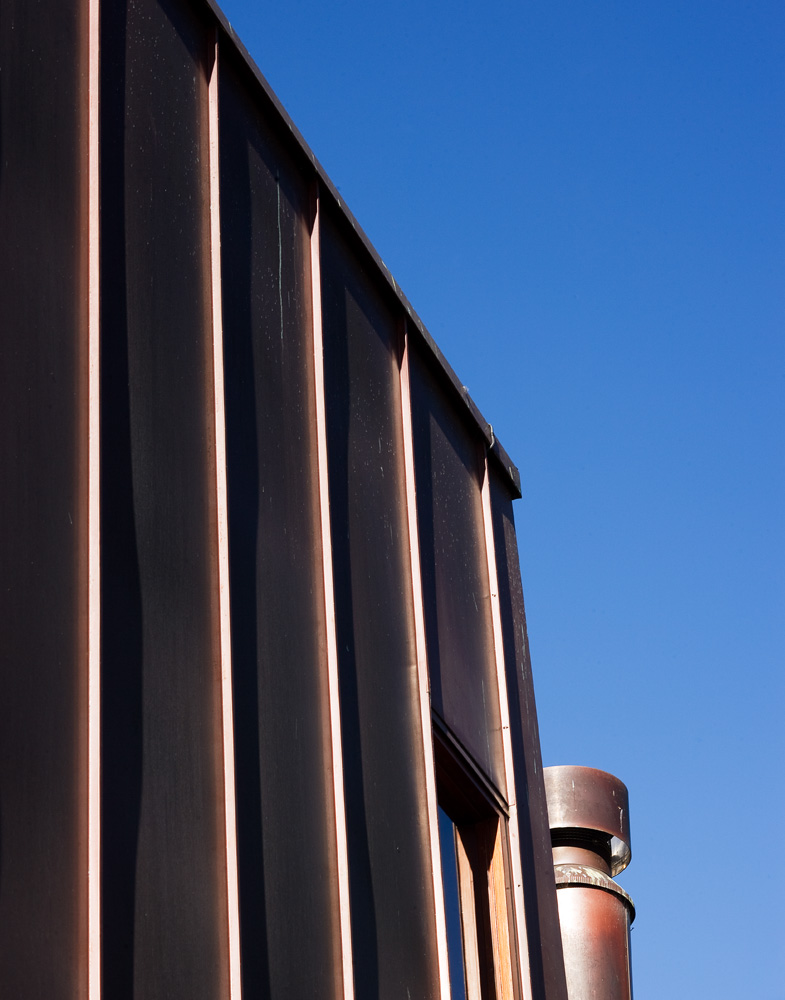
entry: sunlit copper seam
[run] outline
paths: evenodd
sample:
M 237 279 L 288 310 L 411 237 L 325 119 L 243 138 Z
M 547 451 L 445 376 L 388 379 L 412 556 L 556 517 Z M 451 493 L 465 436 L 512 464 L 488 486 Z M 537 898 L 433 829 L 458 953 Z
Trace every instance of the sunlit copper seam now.
M 326 413 L 324 375 L 320 256 L 320 219 L 318 182 L 314 182 L 315 189 L 311 238 L 311 277 L 318 472 L 322 549 L 323 585 L 324 592 L 333 784 L 337 857 L 343 991 L 344 1000 L 353 1000 L 354 992 L 351 934 L 348 857 L 343 774 L 343 761 L 340 714 L 339 681 L 329 500 Z
M 209 181 L 213 365 L 214 387 L 214 419 L 219 598 L 219 633 L 221 676 L 221 701 L 228 936 L 229 958 L 229 986 L 231 1000 L 241 1000 L 240 932 L 235 779 L 229 568 L 228 533 L 227 464 L 225 417 L 220 241 L 220 200 L 218 109 L 218 31 L 214 30 L 210 48 L 208 96 Z
M 450 1000 L 449 961 L 438 824 L 437 799 L 431 720 L 427 652 L 417 518 L 409 356 L 409 341 L 407 325 L 404 319 L 403 346 L 400 374 L 403 429 L 403 443 L 414 618 L 415 641 L 421 726 L 425 767 L 428 825 L 433 883 L 441 1000 Z
M 101 652 L 100 559 L 100 236 L 99 213 L 99 0 L 89 0 L 87 9 L 88 23 L 87 40 L 88 50 L 87 209 L 88 243 L 87 250 L 88 272 L 87 358 L 88 370 L 88 557 L 88 623 L 87 656 L 88 686 L 88 757 L 87 912 L 87 987 L 90 1000 L 101 1000 L 101 869 L 100 734 L 101 714 L 100 689 Z
M 517 802 L 515 792 L 514 768 L 510 727 L 510 716 L 507 690 L 497 567 L 493 529 L 487 449 L 485 453 L 482 492 L 482 503 L 491 605 L 494 649 L 499 697 L 503 752 L 506 778 L 506 792 L 509 811 L 508 829 L 513 886 L 513 900 L 519 964 L 524 1000 L 531 1000 L 532 991 L 525 918 Z

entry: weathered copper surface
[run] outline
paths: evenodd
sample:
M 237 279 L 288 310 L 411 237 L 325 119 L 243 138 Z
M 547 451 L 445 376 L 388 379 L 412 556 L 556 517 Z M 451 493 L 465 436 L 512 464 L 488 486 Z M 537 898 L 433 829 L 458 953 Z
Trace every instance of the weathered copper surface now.
M 544 773 L 553 848 L 558 906 L 569 1000 L 631 1000 L 630 927 L 635 913 L 631 898 L 610 876 L 625 868 L 631 858 L 627 788 L 617 778 L 605 772 L 585 767 L 563 766 L 546 768 Z
M 569 1000 L 632 1000 L 629 937 L 631 911 L 625 897 L 595 885 L 569 881 L 559 883 L 557 874 L 557 895 Z
M 3 661 L 0 670 L 0 995 L 62 1000 L 162 996 L 238 1000 L 242 995 L 382 1000 L 451 998 L 439 855 L 433 726 L 458 754 L 460 784 L 481 783 L 495 824 L 493 866 L 480 875 L 493 889 L 495 997 L 567 1000 L 512 505 L 521 487 L 516 470 L 212 0 L 10 0 L 0 6 L 0 174 L 0 452 L 7 475 L 0 485 Z
M 625 785 L 616 777 L 603 771 L 581 766 L 566 765 L 545 768 L 544 775 L 551 831 L 577 829 L 608 835 L 611 839 L 611 874 L 615 876 L 629 864 L 631 858 L 628 793 Z

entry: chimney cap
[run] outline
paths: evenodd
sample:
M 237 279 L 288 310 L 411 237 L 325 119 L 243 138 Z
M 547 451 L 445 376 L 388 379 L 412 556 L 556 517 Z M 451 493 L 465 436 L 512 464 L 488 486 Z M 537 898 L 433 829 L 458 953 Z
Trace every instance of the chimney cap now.
M 591 831 L 610 836 L 611 849 L 611 873 L 613 877 L 628 866 L 631 858 L 628 792 L 626 786 L 615 776 L 597 769 L 574 765 L 563 765 L 543 768 L 550 830 L 571 829 Z

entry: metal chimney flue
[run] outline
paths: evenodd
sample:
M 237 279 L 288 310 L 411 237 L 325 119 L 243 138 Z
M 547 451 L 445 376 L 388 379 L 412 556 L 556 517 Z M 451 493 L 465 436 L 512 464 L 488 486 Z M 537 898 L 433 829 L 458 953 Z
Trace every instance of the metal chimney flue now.
M 603 771 L 581 766 L 556 766 L 543 769 L 552 841 L 558 904 L 569 1000 L 631 1000 L 630 929 L 635 913 L 632 899 L 612 878 L 628 865 L 631 858 L 627 788 L 619 779 Z

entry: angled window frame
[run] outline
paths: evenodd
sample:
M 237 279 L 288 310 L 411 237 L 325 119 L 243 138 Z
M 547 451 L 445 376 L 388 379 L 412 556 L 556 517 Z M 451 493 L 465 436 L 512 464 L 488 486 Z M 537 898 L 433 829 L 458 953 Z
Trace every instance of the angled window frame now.
M 456 968 L 463 967 L 464 985 L 451 982 L 451 997 L 469 1000 L 522 1000 L 517 958 L 508 821 L 509 811 L 505 800 L 437 713 L 432 712 L 432 725 L 437 794 L 440 817 L 440 852 L 444 882 L 449 882 L 451 873 L 445 870 L 447 865 L 457 864 L 458 905 L 461 930 L 461 962 L 454 955 L 458 944 L 455 932 L 448 932 L 451 978 Z M 451 825 L 454 839 L 452 846 L 443 842 L 447 819 Z

